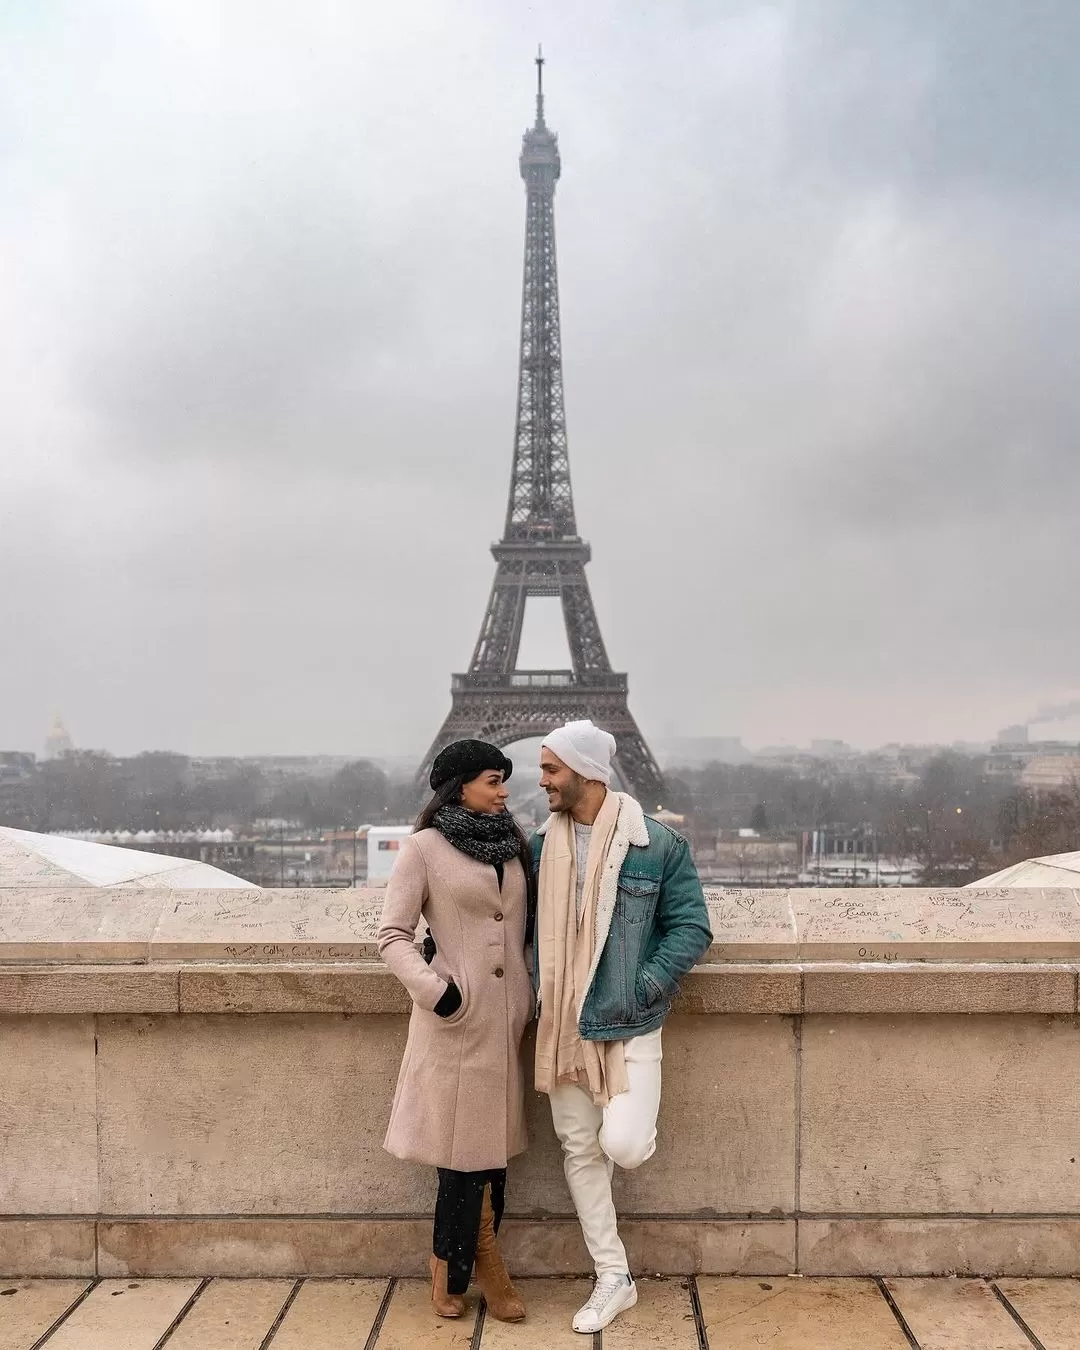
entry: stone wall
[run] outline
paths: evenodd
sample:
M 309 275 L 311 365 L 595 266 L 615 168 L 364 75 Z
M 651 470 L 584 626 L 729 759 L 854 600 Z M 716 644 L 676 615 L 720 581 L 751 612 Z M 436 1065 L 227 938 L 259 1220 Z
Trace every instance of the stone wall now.
M 635 1174 L 616 1173 L 616 1196 L 634 1268 L 647 1272 L 1080 1274 L 1080 892 L 711 892 L 714 943 L 665 1029 L 664 1088 L 658 1154 Z M 381 897 L 371 892 L 0 892 L 0 1271 L 7 1274 L 422 1274 L 429 1249 L 433 1174 L 385 1155 L 380 1145 L 407 1028 L 407 997 L 377 960 L 372 938 Z M 520 1274 L 585 1272 L 589 1266 L 571 1210 L 544 1098 L 529 1090 L 531 1150 L 511 1165 L 505 1247 Z

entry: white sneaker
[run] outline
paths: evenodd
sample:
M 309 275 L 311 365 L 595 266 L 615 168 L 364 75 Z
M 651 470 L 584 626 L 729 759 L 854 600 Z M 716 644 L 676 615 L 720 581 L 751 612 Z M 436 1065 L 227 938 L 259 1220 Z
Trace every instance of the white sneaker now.
M 608 1326 L 620 1313 L 637 1304 L 637 1286 L 630 1276 L 614 1275 L 597 1279 L 590 1300 L 573 1316 L 572 1327 L 575 1332 L 590 1334 L 597 1332 Z

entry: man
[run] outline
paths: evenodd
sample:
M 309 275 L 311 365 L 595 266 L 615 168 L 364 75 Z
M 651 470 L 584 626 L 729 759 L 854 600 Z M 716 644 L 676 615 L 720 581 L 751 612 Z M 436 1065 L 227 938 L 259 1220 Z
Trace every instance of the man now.
M 538 890 L 534 965 L 539 989 L 535 1087 L 549 1095 L 554 1127 L 563 1147 L 565 1175 L 597 1276 L 592 1296 L 573 1318 L 574 1331 L 598 1332 L 638 1300 L 619 1233 L 611 1188 L 613 1165 L 634 1169 L 654 1154 L 661 1085 L 661 1030 L 680 980 L 707 950 L 711 939 L 706 903 L 686 840 L 646 815 L 630 795 L 609 791 L 615 740 L 588 720 L 566 724 L 544 739 L 540 759 L 541 779 L 552 813 L 530 842 Z

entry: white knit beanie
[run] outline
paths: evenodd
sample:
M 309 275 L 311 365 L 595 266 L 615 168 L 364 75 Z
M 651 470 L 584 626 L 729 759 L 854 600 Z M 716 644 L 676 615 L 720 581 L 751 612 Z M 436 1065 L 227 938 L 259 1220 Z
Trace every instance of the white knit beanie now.
M 609 785 L 612 774 L 611 760 L 616 751 L 616 740 L 607 732 L 599 728 L 589 719 L 566 723 L 551 733 L 543 740 L 543 746 L 550 748 L 559 759 L 584 778 Z

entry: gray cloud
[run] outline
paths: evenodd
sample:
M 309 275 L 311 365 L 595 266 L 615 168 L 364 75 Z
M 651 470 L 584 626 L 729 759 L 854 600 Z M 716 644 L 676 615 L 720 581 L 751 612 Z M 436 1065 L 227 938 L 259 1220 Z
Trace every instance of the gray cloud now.
M 555 2 L 519 15 L 485 1 L 355 8 L 194 4 L 172 14 L 115 0 L 92 20 L 78 8 L 41 7 L 4 18 L 0 222 L 0 293 L 14 321 L 0 339 L 0 624 L 17 635 L 18 660 L 0 672 L 0 743 L 34 748 L 58 708 L 81 743 L 212 751 L 421 749 L 448 705 L 448 675 L 468 659 L 491 579 L 486 546 L 502 527 L 513 419 L 522 218 L 516 144 L 531 114 L 531 49 L 542 36 L 549 56 L 548 117 L 560 134 L 565 168 L 557 203 L 571 456 L 580 525 L 595 547 L 591 579 L 612 659 L 631 671 L 633 706 L 647 732 L 743 733 L 753 742 L 839 733 L 856 741 L 985 735 L 1074 685 L 1080 642 L 1067 622 L 1080 577 L 1074 538 L 1080 475 L 1076 384 L 1066 369 L 1077 331 L 1078 97 L 1068 65 L 1080 19 L 1066 3 L 686 4 L 639 9 Z

